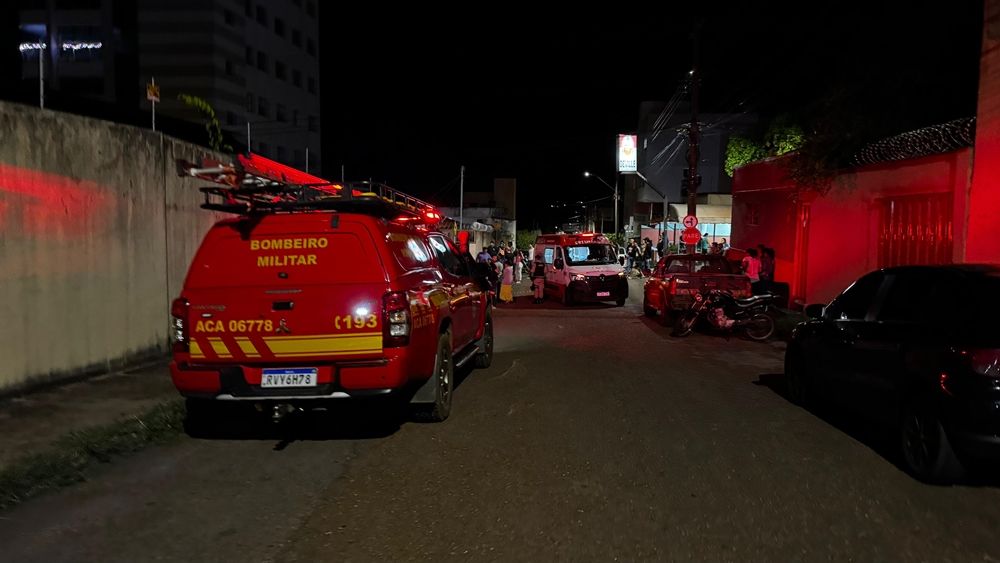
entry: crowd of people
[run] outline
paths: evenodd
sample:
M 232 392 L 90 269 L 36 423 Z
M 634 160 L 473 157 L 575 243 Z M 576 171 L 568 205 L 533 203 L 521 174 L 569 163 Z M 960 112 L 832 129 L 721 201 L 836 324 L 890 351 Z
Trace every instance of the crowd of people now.
M 522 282 L 524 266 L 530 259 L 523 250 L 516 249 L 513 241 L 493 243 L 482 249 L 476 257 L 476 261 L 490 266 L 491 271 L 495 273 L 499 284 L 498 300 L 503 303 L 513 302 L 513 284 Z

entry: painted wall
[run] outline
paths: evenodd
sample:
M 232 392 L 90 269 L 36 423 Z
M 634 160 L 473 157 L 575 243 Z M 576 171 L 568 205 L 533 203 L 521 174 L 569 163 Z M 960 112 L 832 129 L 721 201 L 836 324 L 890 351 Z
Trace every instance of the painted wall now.
M 193 160 L 208 154 L 205 150 L 149 131 L 77 116 L 0 102 L 0 296 L 0 358 L 0 392 L 40 382 L 104 371 L 167 351 L 170 298 L 180 292 L 187 266 L 201 238 L 215 217 L 198 208 L 201 198 L 195 182 L 176 177 L 174 158 Z
M 968 212 L 960 252 L 964 261 L 1000 263 L 1000 239 L 997 235 L 996 228 L 1000 214 L 1000 0 L 986 0 L 985 4 L 984 27 L 980 65 L 980 75 L 976 131 L 976 155 L 972 181 L 968 196 Z
M 953 258 L 960 262 L 961 228 L 965 221 L 966 197 L 972 163 L 972 148 L 918 159 L 887 163 L 851 170 L 835 177 L 829 189 L 821 193 L 801 188 L 787 177 L 787 158 L 770 159 L 739 168 L 734 175 L 733 246 L 745 248 L 762 243 L 775 248 L 777 260 L 776 280 L 793 282 L 792 297 L 808 303 L 829 301 L 860 275 L 880 267 L 878 252 L 881 198 L 947 193 L 952 194 Z M 805 203 L 811 207 L 809 224 L 799 224 L 799 206 Z M 795 256 L 796 239 L 807 236 L 805 256 Z M 804 288 L 794 284 L 799 267 L 806 268 Z

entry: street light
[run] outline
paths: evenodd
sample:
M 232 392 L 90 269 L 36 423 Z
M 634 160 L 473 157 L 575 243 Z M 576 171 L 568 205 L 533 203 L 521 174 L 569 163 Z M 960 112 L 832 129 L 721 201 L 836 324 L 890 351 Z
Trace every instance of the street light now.
M 618 208 L 619 195 L 617 186 L 613 187 L 602 178 L 585 170 L 583 174 L 585 178 L 594 177 L 607 187 L 613 191 L 614 195 L 614 203 L 615 225 L 615 232 L 617 235 L 619 227 Z

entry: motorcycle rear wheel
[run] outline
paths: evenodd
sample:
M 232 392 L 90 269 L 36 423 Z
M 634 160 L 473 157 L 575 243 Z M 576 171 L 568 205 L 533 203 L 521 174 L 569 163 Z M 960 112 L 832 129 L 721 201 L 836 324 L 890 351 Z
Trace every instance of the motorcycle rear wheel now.
M 763 313 L 757 313 L 751 317 L 745 328 L 745 332 L 748 338 L 757 341 L 764 341 L 771 337 L 775 330 L 775 325 L 774 321 L 770 316 Z
M 671 336 L 678 337 L 686 337 L 692 333 L 697 317 L 697 313 L 685 312 L 682 316 L 677 319 L 673 327 L 671 334 Z

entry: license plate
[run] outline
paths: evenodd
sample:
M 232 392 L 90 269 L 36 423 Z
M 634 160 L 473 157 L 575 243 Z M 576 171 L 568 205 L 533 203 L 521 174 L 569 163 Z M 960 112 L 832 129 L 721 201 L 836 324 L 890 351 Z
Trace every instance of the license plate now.
M 610 296 L 610 292 L 608 291 L 601 291 L 603 292 L 598 292 L 596 293 L 597 297 L 608 297 Z
M 317 368 L 266 368 L 262 370 L 261 387 L 268 388 L 316 387 L 317 383 Z

